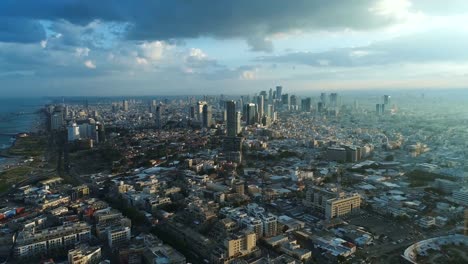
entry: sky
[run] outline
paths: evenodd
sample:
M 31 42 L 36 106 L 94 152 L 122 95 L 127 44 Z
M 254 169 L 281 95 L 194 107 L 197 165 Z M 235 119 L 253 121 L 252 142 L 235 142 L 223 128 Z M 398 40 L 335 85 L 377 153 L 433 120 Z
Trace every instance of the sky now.
M 468 75 L 468 1 L 464 0 L 265 0 L 139 0 L 0 0 L 0 96 L 82 96 L 234 94 L 252 93 L 282 85 L 284 90 L 302 94 L 317 91 L 364 90 L 440 89 L 467 88 Z

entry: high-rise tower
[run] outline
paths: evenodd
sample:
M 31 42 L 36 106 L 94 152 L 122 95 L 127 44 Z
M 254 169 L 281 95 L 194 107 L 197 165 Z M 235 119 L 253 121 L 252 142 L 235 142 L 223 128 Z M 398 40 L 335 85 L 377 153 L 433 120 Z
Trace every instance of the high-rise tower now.
M 207 128 L 211 127 L 212 121 L 212 107 L 210 105 L 206 104 L 204 105 L 203 106 L 203 127 Z
M 240 114 L 236 112 L 236 103 L 231 100 L 226 102 L 226 106 L 227 124 L 227 136 L 232 137 L 234 137 L 239 133 L 240 129 Z

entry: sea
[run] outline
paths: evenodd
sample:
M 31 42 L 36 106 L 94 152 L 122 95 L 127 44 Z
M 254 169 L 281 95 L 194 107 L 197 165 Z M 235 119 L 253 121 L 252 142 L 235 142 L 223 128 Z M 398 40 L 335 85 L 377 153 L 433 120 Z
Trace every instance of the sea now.
M 39 110 L 45 106 L 50 100 L 43 98 L 0 98 L 0 149 L 8 148 L 14 143 L 15 135 L 22 132 L 30 132 L 37 126 L 40 119 L 40 115 Z

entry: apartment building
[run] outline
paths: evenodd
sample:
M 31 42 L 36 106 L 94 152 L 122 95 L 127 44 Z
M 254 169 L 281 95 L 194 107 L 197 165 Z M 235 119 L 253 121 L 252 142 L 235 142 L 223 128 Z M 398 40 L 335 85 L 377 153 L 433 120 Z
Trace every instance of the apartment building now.
M 35 255 L 65 248 L 73 247 L 76 243 L 89 240 L 91 235 L 91 227 L 85 223 L 79 222 L 65 226 L 61 226 L 40 230 L 25 230 L 19 233 L 16 239 L 16 244 L 14 250 L 15 256 L 22 257 Z

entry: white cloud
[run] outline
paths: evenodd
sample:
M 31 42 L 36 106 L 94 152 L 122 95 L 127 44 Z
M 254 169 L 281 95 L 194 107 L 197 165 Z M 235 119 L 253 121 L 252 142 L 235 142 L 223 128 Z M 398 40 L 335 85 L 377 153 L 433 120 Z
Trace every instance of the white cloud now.
M 84 47 L 79 47 L 75 49 L 75 56 L 80 57 L 87 57 L 89 55 L 90 49 L 86 47 L 82 48 Z
M 202 60 L 206 58 L 207 58 L 207 54 L 202 51 L 201 49 L 195 48 L 191 48 L 190 51 L 189 56 L 193 58 L 200 59 L 198 60 Z
M 96 67 L 95 63 L 94 62 L 90 60 L 86 60 L 84 63 L 85 66 L 90 69 L 95 69 Z
M 167 45 L 165 42 L 161 41 L 156 41 L 152 42 L 145 42 L 139 46 L 141 50 L 143 56 L 148 59 L 156 61 L 161 60 L 165 54 L 167 50 L 171 49 L 172 47 L 171 45 Z
M 136 57 L 136 63 L 140 65 L 147 65 L 148 63 L 147 59 L 140 57 Z
M 46 48 L 48 43 L 48 41 L 46 40 L 42 40 L 40 43 L 40 44 L 42 48 Z
M 242 71 L 239 78 L 242 80 L 253 80 L 257 79 L 257 69 L 253 69 L 255 70 L 248 70 Z
M 378 15 L 394 18 L 404 18 L 409 14 L 409 10 L 412 5 L 412 3 L 408 0 L 380 0 L 375 3 L 375 5 L 369 8 L 369 11 Z

